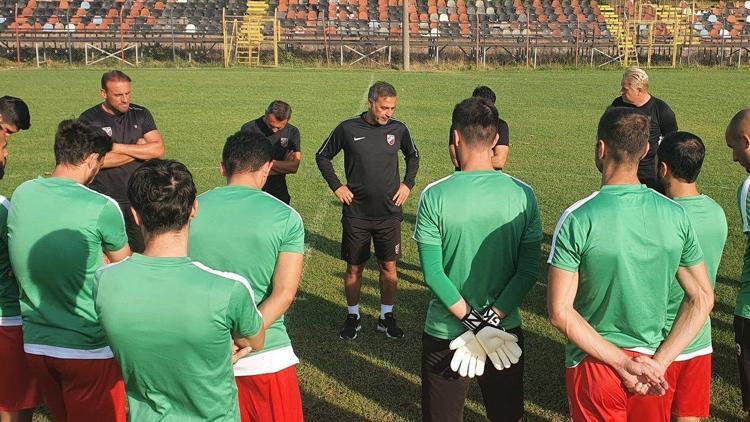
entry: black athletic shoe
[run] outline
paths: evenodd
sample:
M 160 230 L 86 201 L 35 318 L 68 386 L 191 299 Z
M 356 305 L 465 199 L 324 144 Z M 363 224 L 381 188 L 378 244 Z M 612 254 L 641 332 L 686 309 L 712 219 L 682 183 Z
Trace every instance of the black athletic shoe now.
M 340 332 L 340 338 L 344 340 L 353 340 L 357 338 L 357 332 L 361 330 L 360 318 L 355 314 L 348 314 L 343 328 Z
M 379 319 L 376 328 L 379 332 L 384 332 L 387 337 L 393 339 L 399 339 L 403 337 L 404 333 L 402 329 L 397 326 L 395 319 L 392 312 L 389 312 L 384 315 L 384 319 Z

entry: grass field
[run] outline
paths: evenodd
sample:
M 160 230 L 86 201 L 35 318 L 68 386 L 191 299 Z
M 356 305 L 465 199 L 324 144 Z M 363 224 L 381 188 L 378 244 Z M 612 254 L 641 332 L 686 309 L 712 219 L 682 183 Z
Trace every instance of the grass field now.
M 412 73 L 326 70 L 133 70 L 133 101 L 151 109 L 167 145 L 167 156 L 188 164 L 201 192 L 224 183 L 217 170 L 223 141 L 243 123 L 261 114 L 267 102 L 278 97 L 291 103 L 295 111 L 291 121 L 301 129 L 303 158 L 299 173 L 288 178 L 293 204 L 305 221 L 307 249 L 304 275 L 298 298 L 288 317 L 289 332 L 302 363 L 298 371 L 308 420 L 418 420 L 420 408 L 419 362 L 421 330 L 430 294 L 422 281 L 415 243 L 410 239 L 419 192 L 425 185 L 453 171 L 447 156 L 446 139 L 452 107 L 480 83 L 491 86 L 498 94 L 498 105 L 511 130 L 511 150 L 507 171 L 535 187 L 542 214 L 546 253 L 556 220 L 567 206 L 599 188 L 599 176 L 593 163 L 595 128 L 602 111 L 619 92 L 620 71 L 523 71 L 440 73 Z M 404 209 L 403 247 L 396 315 L 406 334 L 404 339 L 390 342 L 373 330 L 380 306 L 375 266 L 364 272 L 362 335 L 352 343 L 339 340 L 337 333 L 345 316 L 342 288 L 343 262 L 339 260 L 340 208 L 315 166 L 314 153 L 332 128 L 341 120 L 365 109 L 367 86 L 380 78 L 394 84 L 400 93 L 396 117 L 407 123 L 422 155 L 417 185 Z M 707 145 L 707 158 L 699 182 L 703 192 L 715 198 L 726 210 L 730 231 L 718 278 L 714 322 L 714 358 L 712 414 L 716 420 L 736 420 L 742 415 L 731 324 L 744 246 L 735 196 L 736 188 L 745 176 L 724 144 L 724 127 L 735 112 L 750 104 L 745 93 L 750 81 L 749 73 L 723 70 L 651 70 L 652 94 L 666 100 L 676 113 L 680 128 L 700 135 Z M 101 70 L 0 70 L 0 94 L 23 97 L 32 109 L 32 129 L 11 138 L 9 164 L 0 191 L 8 197 L 19 183 L 53 169 L 52 143 L 57 122 L 75 116 L 100 100 L 97 93 Z M 526 338 L 525 405 L 529 420 L 563 420 L 566 416 L 563 339 L 546 320 L 545 265 L 540 262 L 539 280 L 522 305 Z M 474 383 L 467 403 L 466 420 L 483 420 L 484 413 L 478 389 Z

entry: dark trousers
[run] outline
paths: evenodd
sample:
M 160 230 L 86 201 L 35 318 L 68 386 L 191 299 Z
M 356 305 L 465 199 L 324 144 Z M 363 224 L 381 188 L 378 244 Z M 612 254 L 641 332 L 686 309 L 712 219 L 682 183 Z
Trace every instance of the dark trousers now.
M 422 421 L 462 421 L 465 402 L 471 378 L 460 376 L 449 367 L 454 352 L 449 349 L 450 340 L 438 339 L 423 332 L 421 376 L 422 380 Z M 494 422 L 501 421 L 515 422 L 523 419 L 524 411 L 523 378 L 524 356 L 522 355 L 519 362 L 501 371 L 496 370 L 488 358 L 483 375 L 477 378 L 482 394 L 488 419 Z M 523 349 L 523 333 L 520 327 L 507 331 L 519 337 L 519 346 Z

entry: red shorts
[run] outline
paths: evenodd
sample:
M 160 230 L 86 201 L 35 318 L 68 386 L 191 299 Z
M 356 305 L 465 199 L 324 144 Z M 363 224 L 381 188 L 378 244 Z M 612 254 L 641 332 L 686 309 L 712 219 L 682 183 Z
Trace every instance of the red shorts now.
M 667 402 L 671 404 L 671 415 L 675 417 L 687 417 L 708 418 L 710 414 L 711 374 L 711 364 L 712 354 L 698 356 L 685 361 L 675 361 L 668 368 L 665 375 L 670 388 L 667 394 Z
M 54 420 L 58 422 L 96 421 L 109 422 L 124 422 L 126 418 L 126 400 L 124 384 L 119 366 L 114 359 L 63 359 L 26 353 L 27 363 L 37 380 L 44 400 Z
M 669 414 L 665 397 L 639 395 L 630 393 L 622 384 L 621 378 L 611 366 L 588 356 L 578 366 L 566 369 L 566 386 L 572 421 L 606 421 L 610 422 L 641 421 L 669 421 Z M 638 356 L 640 353 L 623 350 L 630 356 Z
M 26 409 L 33 409 L 41 403 L 41 397 L 35 380 L 26 362 L 26 357 L 23 347 L 23 337 L 22 326 L 0 326 L 0 383 L 0 411 L 7 412 L 14 412 Z
M 301 396 L 296 373 L 296 367 L 293 365 L 278 372 L 267 374 L 235 377 L 238 390 L 240 413 L 242 422 L 303 422 L 303 416 Z

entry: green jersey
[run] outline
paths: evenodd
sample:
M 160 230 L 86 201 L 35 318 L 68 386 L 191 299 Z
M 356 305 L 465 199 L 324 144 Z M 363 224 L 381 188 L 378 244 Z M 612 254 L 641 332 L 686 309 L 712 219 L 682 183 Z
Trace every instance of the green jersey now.
M 95 312 L 92 291 L 95 272 L 103 263 L 103 250 L 116 251 L 128 245 L 122 213 L 114 200 L 66 178 L 39 178 L 24 183 L 15 190 L 8 218 L 9 253 L 13 269 L 22 292 L 20 301 L 24 327 L 25 352 L 61 358 L 112 358 L 111 353 Z
M 704 255 L 704 260 L 711 283 L 715 287 L 718 269 L 727 235 L 727 224 L 724 211 L 714 200 L 704 194 L 695 196 L 674 198 L 686 211 L 694 229 Z M 712 352 L 711 331 L 710 317 L 700 332 L 676 360 L 685 360 Z M 684 297 L 684 292 L 675 278 L 672 283 L 670 293 L 667 317 L 667 324 L 664 330 L 664 336 L 668 334 L 671 329 Z
M 16 326 L 23 325 L 20 314 L 19 295 L 19 291 L 17 283 L 12 273 L 8 252 L 7 231 L 7 220 L 10 203 L 4 196 L 0 196 L 0 301 L 0 326 Z
M 19 300 L 20 293 L 19 292 L 18 284 L 12 272 L 8 250 L 8 239 L 7 222 L 10 204 L 7 198 L 0 196 L 0 227 L 0 326 L 18 326 L 22 325 L 22 321 Z
M 578 286 L 573 308 L 606 340 L 619 347 L 652 355 L 664 338 L 663 328 L 666 324 L 669 291 L 679 266 L 693 266 L 703 261 L 703 254 L 694 230 L 684 209 L 680 205 L 643 185 L 605 185 L 597 192 L 569 207 L 560 218 L 554 231 L 548 263 L 565 271 L 578 272 Z M 566 347 L 566 366 L 574 367 L 585 357 L 585 353 L 569 341 Z
M 244 186 L 232 185 L 212 189 L 198 197 L 199 209 L 196 218 L 191 222 L 189 255 L 194 259 L 214 268 L 239 274 L 247 279 L 254 291 L 258 302 L 262 303 L 271 293 L 273 288 L 272 280 L 277 260 L 280 252 L 304 254 L 304 229 L 301 217 L 294 209 L 265 192 Z M 292 349 L 283 315 L 266 330 L 265 345 L 262 351 L 248 355 L 235 364 L 235 375 L 243 376 L 277 372 L 299 362 Z
M 94 293 L 96 308 L 108 340 L 122 371 L 128 400 L 129 417 L 130 421 L 240 421 L 237 392 L 232 370 L 230 341 L 233 334 L 248 337 L 258 333 L 262 325 L 262 318 L 257 309 L 251 288 L 242 276 L 213 270 L 186 257 L 174 258 L 156 258 L 135 254 L 124 261 L 104 267 L 97 272 Z
M 450 282 L 440 286 L 430 286 L 436 295 L 429 303 L 424 331 L 431 336 L 443 339 L 452 339 L 462 334 L 466 329 L 461 322 L 447 310 L 462 297 L 474 308 L 480 310 L 494 305 L 507 315 L 502 324 L 506 328 L 519 327 L 522 321 L 517 307 L 536 280 L 542 235 L 540 216 L 535 195 L 532 188 L 519 180 L 499 171 L 461 171 L 431 184 L 424 189 L 419 202 L 414 237 L 419 244 L 440 246 L 442 250 L 443 268 Z M 453 294 L 443 295 L 442 290 L 450 290 Z M 450 298 L 442 301 L 438 297 Z
M 740 289 L 738 294 L 736 303 L 735 314 L 744 318 L 750 319 L 750 218 L 748 213 L 750 197 L 747 192 L 750 190 L 750 177 L 749 175 L 738 189 L 738 201 L 742 223 L 742 229 L 746 236 L 746 244 L 743 262 L 742 273 L 740 279 Z

